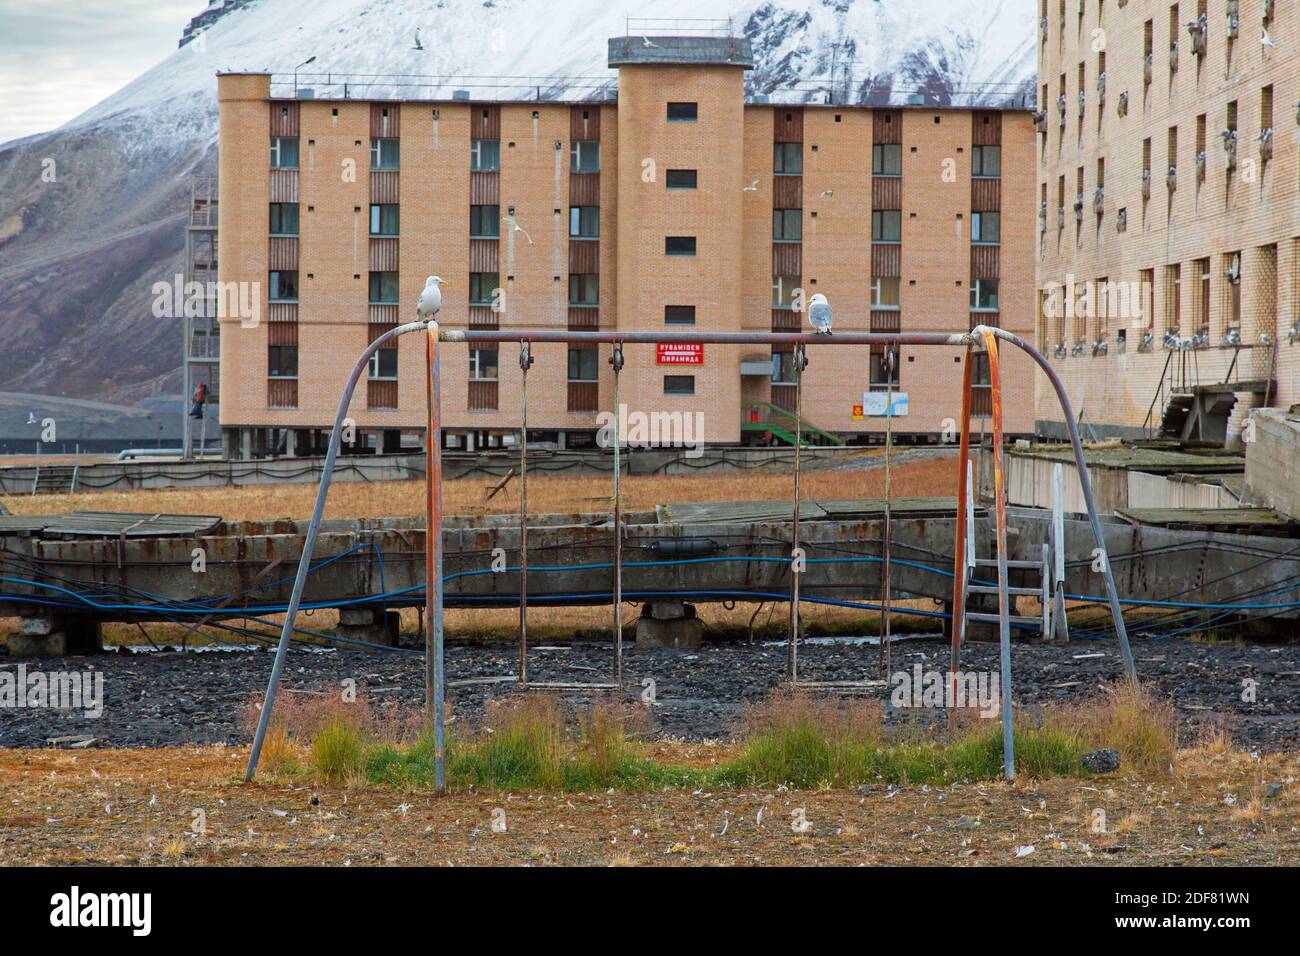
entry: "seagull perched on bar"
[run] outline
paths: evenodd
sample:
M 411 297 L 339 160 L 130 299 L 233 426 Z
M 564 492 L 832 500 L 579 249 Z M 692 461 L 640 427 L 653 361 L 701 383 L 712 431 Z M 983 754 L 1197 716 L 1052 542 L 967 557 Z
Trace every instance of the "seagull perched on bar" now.
M 440 309 L 442 302 L 442 297 L 439 285 L 445 281 L 437 276 L 429 276 L 417 303 L 417 314 L 421 319 L 432 320 Z
M 808 313 L 809 320 L 819 334 L 831 335 L 832 309 L 824 295 L 816 292 L 810 299 Z

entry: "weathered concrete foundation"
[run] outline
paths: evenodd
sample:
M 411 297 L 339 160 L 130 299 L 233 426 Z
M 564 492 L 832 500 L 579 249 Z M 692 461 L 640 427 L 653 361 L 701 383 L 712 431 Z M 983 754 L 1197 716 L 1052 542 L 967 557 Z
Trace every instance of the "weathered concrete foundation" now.
M 19 631 L 8 638 L 8 651 L 11 658 L 55 657 L 101 653 L 103 649 L 101 622 L 86 617 L 52 613 L 46 608 L 26 610 L 21 614 Z
M 361 607 L 347 607 L 339 609 L 339 624 L 335 631 L 338 636 L 347 640 L 334 642 L 338 651 L 367 652 L 366 648 L 358 646 L 355 641 L 387 646 L 397 646 L 400 629 L 400 616 L 398 611 Z
M 636 626 L 635 637 L 637 648 L 694 648 L 701 646 L 705 624 L 697 617 L 694 605 L 672 600 L 657 600 L 648 602 L 644 605 Z

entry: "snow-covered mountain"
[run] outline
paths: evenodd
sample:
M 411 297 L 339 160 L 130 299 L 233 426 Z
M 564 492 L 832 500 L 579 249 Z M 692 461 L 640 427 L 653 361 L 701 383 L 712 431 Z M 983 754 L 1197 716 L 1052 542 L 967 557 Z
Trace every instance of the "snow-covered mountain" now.
M 725 25 L 752 40 L 756 61 L 749 88 L 778 102 L 901 103 L 920 92 L 934 105 L 1001 104 L 1033 94 L 1035 22 L 1033 0 L 636 0 L 213 0 L 187 30 L 176 53 L 60 129 L 0 145 L 0 329 L 0 391 L 39 392 L 128 403 L 179 391 L 179 330 L 151 316 L 149 286 L 181 269 L 188 184 L 195 172 L 214 169 L 217 133 L 216 72 L 246 70 L 291 74 L 304 60 L 300 82 L 324 95 L 341 74 L 419 75 L 422 95 L 449 95 L 452 89 L 469 89 L 475 97 L 503 99 L 536 95 L 568 99 L 615 83 L 605 63 L 607 38 L 628 33 L 691 32 Z M 357 96 L 389 95 L 379 86 Z

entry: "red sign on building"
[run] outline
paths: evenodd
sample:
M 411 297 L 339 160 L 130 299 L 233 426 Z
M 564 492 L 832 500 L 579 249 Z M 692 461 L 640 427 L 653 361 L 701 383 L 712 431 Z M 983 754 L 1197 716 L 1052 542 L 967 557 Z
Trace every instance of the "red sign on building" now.
M 657 365 L 703 365 L 703 343 L 657 343 Z

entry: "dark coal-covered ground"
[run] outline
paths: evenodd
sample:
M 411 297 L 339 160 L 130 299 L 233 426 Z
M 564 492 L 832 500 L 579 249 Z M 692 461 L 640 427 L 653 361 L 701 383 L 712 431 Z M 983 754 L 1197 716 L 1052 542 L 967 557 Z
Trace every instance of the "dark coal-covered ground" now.
M 146 747 L 201 743 L 244 744 L 249 739 L 243 715 L 265 689 L 273 655 L 265 650 L 236 649 L 195 652 L 112 653 L 100 656 L 17 662 L 0 657 L 0 671 L 43 672 L 101 670 L 104 675 L 104 712 L 98 718 L 31 707 L 0 707 L 0 747 L 43 747 L 53 738 L 92 734 L 98 747 Z M 1143 682 L 1173 701 L 1190 737 L 1206 722 L 1218 724 L 1240 743 L 1265 751 L 1294 750 L 1300 743 L 1300 645 L 1212 644 L 1169 639 L 1134 641 L 1134 651 Z M 654 682 L 653 728 L 661 736 L 696 740 L 731 736 L 746 706 L 785 682 L 785 646 L 732 644 L 711 645 L 697 650 L 639 650 L 629 644 L 625 653 L 623 699 L 641 701 L 648 679 Z M 423 699 L 423 659 L 415 654 L 341 652 L 295 647 L 289 654 L 282 687 L 290 693 L 338 694 L 349 679 L 372 704 L 390 701 L 417 709 Z M 1013 654 L 1013 697 L 1018 707 L 1085 700 L 1123 675 L 1117 646 L 1110 642 L 1080 641 L 1065 646 L 1016 644 Z M 613 649 L 606 643 L 530 649 L 530 681 L 596 682 L 609 680 Z M 800 647 L 801 677 L 810 680 L 846 681 L 876 678 L 877 647 L 865 644 L 809 644 Z M 450 681 L 514 674 L 515 646 L 449 645 L 446 656 Z M 949 647 L 939 638 L 895 642 L 892 670 L 946 670 Z M 519 692 L 514 684 L 480 684 L 448 688 L 454 719 L 472 724 L 482 715 L 486 700 Z M 972 642 L 962 650 L 965 671 L 997 671 L 997 646 Z M 893 710 L 890 721 L 936 720 L 943 710 Z M 591 698 L 591 691 L 556 691 L 576 708 Z M 889 692 L 883 687 L 869 692 L 884 700 Z M 1251 680 L 1255 682 L 1253 703 L 1246 699 Z

